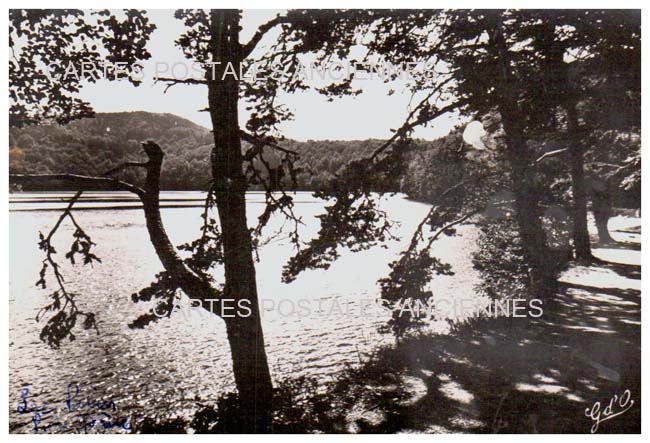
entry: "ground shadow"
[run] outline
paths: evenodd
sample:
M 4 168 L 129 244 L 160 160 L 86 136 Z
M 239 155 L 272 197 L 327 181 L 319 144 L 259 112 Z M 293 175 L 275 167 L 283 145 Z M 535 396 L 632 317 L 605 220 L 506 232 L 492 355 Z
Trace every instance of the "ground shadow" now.
M 558 433 L 590 433 L 595 423 L 584 411 L 599 401 L 604 409 L 614 395 L 621 396 L 627 389 L 635 403 L 630 410 L 610 420 L 601 421 L 596 430 L 600 433 L 640 433 L 640 371 L 641 295 L 639 290 L 597 287 L 578 283 L 561 283 L 557 298 L 544 303 L 544 314 L 539 318 L 514 318 L 478 319 L 461 327 L 453 334 L 412 338 L 381 351 L 345 383 L 365 386 L 357 392 L 381 392 L 381 396 L 353 396 L 355 404 L 346 405 L 356 412 L 347 416 L 347 430 L 357 432 Z M 592 266 L 611 270 L 628 279 L 640 279 L 640 266 L 598 260 Z M 372 375 L 382 371 L 401 381 L 394 383 L 376 383 Z

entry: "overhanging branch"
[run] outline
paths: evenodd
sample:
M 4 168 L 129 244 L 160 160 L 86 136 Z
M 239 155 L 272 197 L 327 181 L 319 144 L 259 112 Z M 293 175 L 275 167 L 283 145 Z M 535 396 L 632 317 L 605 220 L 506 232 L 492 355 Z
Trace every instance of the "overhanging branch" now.
M 383 144 L 375 150 L 369 158 L 369 160 L 373 160 L 390 146 L 394 142 L 399 138 L 405 135 L 418 126 L 425 124 L 449 112 L 462 107 L 464 103 L 462 102 L 454 102 L 435 111 L 419 117 L 411 122 L 409 121 L 419 107 L 415 109 L 410 113 L 405 122 L 401 127 L 394 131 L 394 135 Z
M 163 93 L 165 93 L 173 86 L 178 84 L 201 85 L 207 85 L 207 81 L 198 79 L 190 78 L 185 79 L 181 78 L 181 79 L 162 77 L 157 77 L 154 81 L 154 83 L 161 82 L 167 83 Z
M 276 26 L 280 24 L 286 23 L 290 23 L 289 17 L 279 15 L 260 26 L 249 42 L 242 47 L 241 58 L 244 59 L 250 55 L 266 33 Z
M 290 155 L 299 156 L 298 152 L 282 147 L 277 144 L 272 142 L 255 136 L 245 131 L 240 129 L 240 137 L 244 140 L 254 145 L 258 145 L 267 146 Z
M 23 184 L 40 184 L 58 182 L 63 182 L 74 187 L 75 190 L 84 191 L 90 188 L 99 187 L 103 189 L 118 191 L 129 191 L 141 197 L 146 193 L 142 188 L 114 178 L 107 177 L 89 176 L 73 174 L 10 174 L 9 179 L 10 183 Z

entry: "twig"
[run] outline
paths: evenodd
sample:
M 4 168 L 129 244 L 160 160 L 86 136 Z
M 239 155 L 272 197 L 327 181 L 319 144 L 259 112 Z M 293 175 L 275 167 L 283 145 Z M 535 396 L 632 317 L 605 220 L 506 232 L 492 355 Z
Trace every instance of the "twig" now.
M 553 151 L 550 151 L 546 153 L 545 153 L 536 160 L 535 163 L 539 163 L 546 159 L 563 153 L 567 151 L 568 150 L 567 148 L 564 148 Z
M 165 93 L 173 86 L 180 84 L 203 85 L 207 84 L 207 80 L 202 80 L 190 78 L 186 79 L 181 79 L 161 77 L 154 78 L 154 83 L 161 82 L 168 83 L 164 89 L 163 93 Z
M 251 134 L 245 131 L 240 129 L 240 135 L 242 139 L 254 145 L 267 146 L 275 149 L 290 155 L 299 156 L 298 152 L 285 148 L 279 145 L 268 140 L 262 139 Z

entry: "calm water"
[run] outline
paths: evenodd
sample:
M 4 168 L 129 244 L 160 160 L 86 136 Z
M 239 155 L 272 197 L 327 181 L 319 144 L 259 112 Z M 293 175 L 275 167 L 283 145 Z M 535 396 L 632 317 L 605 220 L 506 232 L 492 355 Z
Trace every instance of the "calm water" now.
M 137 201 L 122 193 L 88 193 L 75 217 L 97 243 L 96 252 L 103 262 L 92 267 L 64 264 L 63 254 L 68 250 L 73 230 L 69 224 L 62 226 L 54 242 L 69 290 L 79 293 L 79 308 L 95 312 L 100 333 L 76 331 L 77 339 L 54 351 L 38 340 L 42 325 L 34 321 L 38 309 L 47 303 L 47 292 L 34 287 L 43 257 L 37 247 L 38 231 L 47 232 L 59 216 L 66 193 L 21 193 L 10 196 L 10 323 L 9 327 L 10 425 L 12 432 L 33 432 L 32 415 L 17 413 L 21 390 L 28 386 L 33 401 L 61 406 L 69 383 L 78 383 L 84 398 L 113 400 L 120 415 L 161 415 L 194 411 L 196 397 L 207 403 L 234 385 L 223 320 L 204 311 L 187 309 L 142 330 L 131 330 L 126 325 L 152 305 L 132 303 L 130 295 L 149 283 L 162 268 L 148 240 L 143 215 Z M 388 319 L 389 313 L 371 304 L 378 298 L 377 279 L 388 275 L 388 265 L 408 243 L 411 234 L 429 207 L 398 195 L 382 198 L 382 206 L 399 225 L 394 230 L 401 240 L 388 243 L 388 249 L 378 247 L 358 253 L 344 252 L 329 270 L 306 271 L 288 286 L 280 281 L 281 268 L 293 252 L 290 244 L 282 235 L 272 239 L 261 249 L 257 272 L 259 292 L 264 304 L 263 323 L 271 369 L 275 379 L 309 374 L 326 381 L 347 364 L 355 364 L 375 346 L 390 342 L 390 336 L 379 335 L 376 328 Z M 439 256 L 452 263 L 457 274 L 453 277 L 438 277 L 431 287 L 437 297 L 470 296 L 478 278 L 470 263 L 476 234 L 471 226 L 460 227 L 458 236 L 439 240 L 435 249 Z M 163 194 L 163 218 L 172 241 L 177 245 L 193 239 L 199 233 L 202 192 L 167 192 Z M 306 223 L 301 232 L 305 240 L 315 235 L 319 227 L 315 215 L 322 213 L 323 203 L 307 193 L 297 193 L 296 211 Z M 249 222 L 254 221 L 264 206 L 262 193 L 248 194 Z M 279 218 L 272 221 L 269 234 L 282 225 Z M 296 308 L 300 300 L 309 311 Z M 431 326 L 444 329 L 444 321 Z

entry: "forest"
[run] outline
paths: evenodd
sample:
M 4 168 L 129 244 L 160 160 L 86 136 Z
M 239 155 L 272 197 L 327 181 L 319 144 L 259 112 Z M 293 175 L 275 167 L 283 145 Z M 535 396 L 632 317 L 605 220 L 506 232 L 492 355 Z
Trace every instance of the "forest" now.
M 161 184 L 162 190 L 206 190 L 210 181 L 209 171 L 203 167 L 208 160 L 213 144 L 209 130 L 180 117 L 142 112 L 108 114 L 100 113 L 93 118 L 76 121 L 67 125 L 31 126 L 27 128 L 12 128 L 10 132 L 10 169 L 12 173 L 39 173 L 46 174 L 65 169 L 73 173 L 85 173 L 89 164 L 95 169 L 91 172 L 98 174 L 126 161 L 136 160 L 141 154 L 140 141 L 155 138 L 166 150 L 166 159 Z M 360 157 L 377 146 L 381 141 L 348 142 L 344 141 L 319 141 L 300 142 L 285 140 L 281 145 L 300 153 L 297 167 L 305 169 L 298 174 L 298 190 L 317 190 L 351 159 Z M 252 189 L 262 189 L 260 184 Z M 243 142 L 249 149 L 251 144 Z
M 66 125 L 43 125 L 9 129 L 9 169 L 11 174 L 50 174 L 64 170 L 74 174 L 90 173 L 94 175 L 128 161 L 135 161 L 140 157 L 140 140 L 155 139 L 165 147 L 167 156 L 161 178 L 161 190 L 206 190 L 210 181 L 210 172 L 203 167 L 208 160 L 212 144 L 209 130 L 178 116 L 137 111 L 120 113 L 98 113 L 95 117 L 74 121 Z M 451 175 L 466 159 L 482 153 L 462 139 L 463 127 L 458 127 L 448 135 L 436 140 L 413 140 L 413 146 L 404 154 L 405 158 L 402 172 L 391 191 L 404 193 L 417 200 L 433 201 L 436 189 L 432 184 L 446 167 Z M 323 188 L 350 161 L 367 156 L 386 140 L 311 140 L 303 142 L 284 140 L 280 142 L 281 146 L 298 153 L 296 183 L 292 189 L 298 191 L 315 191 Z M 601 177 L 600 170 L 606 171 L 608 192 L 612 193 L 613 205 L 619 207 L 640 208 L 640 135 L 632 132 L 632 138 L 623 139 L 621 134 L 604 134 L 598 149 L 591 153 L 587 166 L 593 178 Z M 562 160 L 549 163 L 549 187 L 565 193 L 565 204 L 569 198 L 568 170 L 563 170 Z M 538 156 L 553 150 L 553 145 L 538 146 Z M 124 176 L 132 180 L 138 179 L 133 171 L 126 171 Z M 262 185 L 252 183 L 251 190 L 263 190 Z M 44 190 L 37 185 L 31 185 L 24 190 Z M 616 150 L 606 149 L 609 142 L 616 143 Z M 243 141 L 244 150 L 250 149 L 251 144 Z

